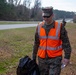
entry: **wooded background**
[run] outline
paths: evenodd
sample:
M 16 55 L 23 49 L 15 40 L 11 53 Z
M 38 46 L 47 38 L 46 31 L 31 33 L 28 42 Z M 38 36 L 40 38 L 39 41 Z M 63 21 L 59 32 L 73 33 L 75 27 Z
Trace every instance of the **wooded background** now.
M 0 0 L 0 20 L 13 21 L 41 21 L 42 19 L 42 13 L 41 15 L 42 12 L 41 7 L 42 9 L 41 4 L 41 0 L 34 0 L 34 5 L 32 7 L 30 6 L 32 2 L 30 1 L 32 0 L 23 0 L 23 2 L 20 1 L 22 0 Z M 54 19 L 70 18 L 76 18 L 75 13 L 75 12 L 66 11 L 58 10 L 54 10 L 54 15 L 55 13 Z

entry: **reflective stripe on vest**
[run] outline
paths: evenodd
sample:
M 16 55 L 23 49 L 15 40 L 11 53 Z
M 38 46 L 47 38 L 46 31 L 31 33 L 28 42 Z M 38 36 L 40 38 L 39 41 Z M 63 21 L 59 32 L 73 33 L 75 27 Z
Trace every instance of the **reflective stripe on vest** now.
M 48 47 L 47 45 L 47 48 L 42 46 L 39 46 L 39 49 L 46 50 L 46 49 L 49 50 L 58 50 L 62 48 L 62 45 L 61 45 L 57 47 Z
M 60 30 L 60 23 L 58 23 L 58 26 L 56 32 L 56 36 L 48 36 L 49 40 L 50 39 L 53 39 L 58 40 L 59 38 L 58 34 Z M 39 38 L 44 39 L 48 38 L 47 37 L 47 36 L 40 36 L 40 29 L 42 25 L 39 25 L 38 28 L 38 32 Z

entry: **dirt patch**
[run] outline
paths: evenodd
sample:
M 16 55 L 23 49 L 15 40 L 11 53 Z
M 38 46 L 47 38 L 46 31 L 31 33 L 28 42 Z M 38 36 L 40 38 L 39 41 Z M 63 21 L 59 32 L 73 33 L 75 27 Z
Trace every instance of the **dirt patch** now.
M 73 62 L 66 67 L 67 68 L 62 69 L 61 74 L 62 75 L 76 75 L 76 70 L 75 72 L 76 68 L 75 69 L 76 64 Z
M 5 50 L 1 48 L 0 49 L 0 58 L 7 58 L 11 57 L 12 54 L 11 53 L 9 50 Z

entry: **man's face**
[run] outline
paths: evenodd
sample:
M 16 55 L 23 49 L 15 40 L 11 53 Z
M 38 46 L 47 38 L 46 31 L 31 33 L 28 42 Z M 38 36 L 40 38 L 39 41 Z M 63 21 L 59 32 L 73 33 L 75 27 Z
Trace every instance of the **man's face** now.
M 51 23 L 53 20 L 53 14 L 50 16 L 43 16 L 43 20 L 48 24 L 52 24 Z

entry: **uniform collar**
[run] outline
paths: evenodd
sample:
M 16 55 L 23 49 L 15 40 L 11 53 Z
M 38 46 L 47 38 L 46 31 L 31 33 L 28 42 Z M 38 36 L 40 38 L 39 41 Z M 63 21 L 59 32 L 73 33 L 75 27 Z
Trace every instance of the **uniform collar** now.
M 45 22 L 43 26 L 43 27 L 46 26 L 46 27 L 50 27 L 50 25 L 53 29 L 55 26 L 55 22 L 54 20 L 51 24 L 47 25 L 46 24 Z

